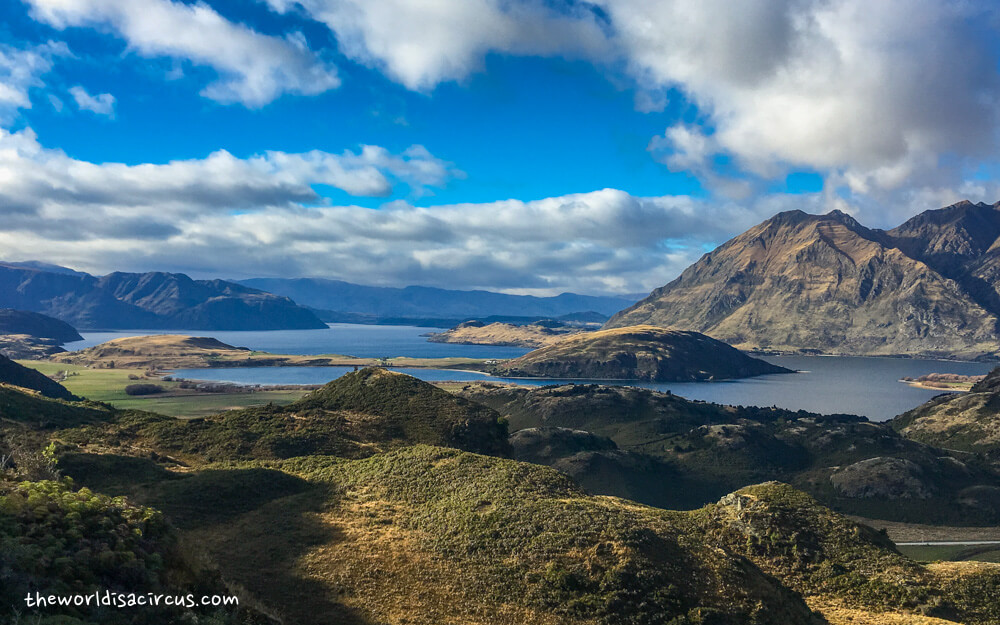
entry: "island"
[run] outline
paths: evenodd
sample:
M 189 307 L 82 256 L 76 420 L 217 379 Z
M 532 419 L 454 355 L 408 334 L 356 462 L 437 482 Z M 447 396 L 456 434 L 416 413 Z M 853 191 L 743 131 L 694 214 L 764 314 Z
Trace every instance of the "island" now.
M 537 348 L 548 346 L 568 336 L 597 329 L 566 324 L 553 320 L 542 320 L 529 324 L 522 325 L 501 322 L 487 323 L 477 320 L 471 320 L 462 323 L 444 332 L 431 334 L 428 338 L 429 342 L 506 346 Z
M 367 358 L 333 354 L 308 355 L 276 354 L 230 345 L 210 337 L 165 334 L 119 338 L 82 350 L 57 354 L 49 358 L 50 362 L 100 369 L 142 369 L 159 371 L 185 368 L 292 366 L 399 366 L 415 368 L 457 368 L 481 370 L 486 366 L 482 359 L 453 357 L 443 358 L 409 358 L 405 357 Z
M 733 379 L 769 374 L 791 373 L 790 370 L 747 355 L 727 344 L 697 332 L 661 329 L 653 326 L 643 325 L 625 327 L 569 336 L 549 346 L 536 350 L 516 359 L 496 364 L 491 371 L 495 375 L 509 377 L 536 377 L 570 379 L 638 380 L 664 382 L 685 382 Z

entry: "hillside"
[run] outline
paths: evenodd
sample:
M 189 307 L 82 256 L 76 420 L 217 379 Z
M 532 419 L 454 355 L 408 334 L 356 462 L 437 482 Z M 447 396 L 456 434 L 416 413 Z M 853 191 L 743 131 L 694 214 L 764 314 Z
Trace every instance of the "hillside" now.
M 140 274 L 117 272 L 101 277 L 0 263 L 0 306 L 42 313 L 82 329 L 175 328 L 207 330 L 256 330 L 321 328 L 326 327 L 315 315 L 286 298 L 222 280 L 193 280 L 186 275 L 156 272 Z
M 70 481 L 13 481 L 0 474 L 0 559 L 4 561 L 3 582 L 0 586 L 0 620 L 6 623 L 49 623 L 115 625 L 127 622 L 136 625 L 181 625 L 198 622 L 207 625 L 277 625 L 267 617 L 248 608 L 228 609 L 181 605 L 176 607 L 129 605 L 129 597 L 165 594 L 179 597 L 232 594 L 217 574 L 183 551 L 178 533 L 171 527 L 160 512 L 86 490 L 74 490 Z M 50 605 L 40 608 L 26 606 L 25 596 L 109 594 L 114 602 L 110 608 Z M 126 622 L 119 614 L 127 609 L 129 617 Z
M 40 359 L 56 353 L 64 352 L 63 343 L 83 339 L 74 328 L 65 322 L 37 313 L 11 309 L 0 309 L 0 354 L 14 359 Z
M 293 403 L 283 406 L 273 404 L 224 412 L 204 419 L 182 420 L 149 413 L 123 412 L 113 421 L 66 434 L 68 441 L 102 441 L 107 447 L 156 449 L 186 459 L 200 458 L 216 461 L 239 460 L 271 460 L 316 454 L 360 458 L 405 445 L 430 444 L 496 455 L 509 455 L 506 426 L 494 410 L 448 393 L 415 378 L 381 369 L 371 368 L 346 374 Z
M 672 508 L 701 506 L 739 488 L 772 479 L 787 482 L 807 492 L 838 511 L 873 518 L 904 521 L 947 522 L 958 525 L 994 524 L 1000 521 L 1000 475 L 991 464 L 975 457 L 954 454 L 907 439 L 889 426 L 851 415 L 823 415 L 772 408 L 722 406 L 640 388 L 596 385 L 570 385 L 533 388 L 509 387 L 484 383 L 468 386 L 459 394 L 495 409 L 509 420 L 516 456 L 554 466 L 574 477 L 591 492 L 628 497 L 652 505 Z M 598 446 L 601 439 L 613 440 L 614 449 Z M 576 432 L 571 437 L 558 427 Z
M 39 372 L 19 364 L 5 356 L 0 355 L 0 383 L 24 388 L 36 391 L 45 397 L 71 400 L 78 399 L 61 385 Z
M 236 281 L 240 284 L 291 298 L 300 304 L 327 313 L 351 314 L 369 316 L 372 321 L 386 317 L 402 318 L 467 319 L 494 315 L 501 316 L 532 316 L 536 318 L 556 317 L 591 311 L 605 315 L 610 315 L 633 302 L 629 297 L 593 296 L 565 293 L 550 297 L 511 295 L 480 290 L 466 291 L 417 286 L 398 288 L 366 286 L 335 280 L 312 278 L 257 278 Z
M 41 573 L 47 583 L 73 573 L 86 552 L 60 561 L 58 549 L 79 550 L 73 528 L 94 516 L 125 515 L 100 531 L 121 532 L 114 551 L 136 550 L 131 571 L 158 574 L 154 562 L 169 563 L 166 570 L 183 570 L 183 561 L 153 556 L 165 535 L 129 523 L 159 523 L 158 509 L 177 528 L 180 541 L 207 569 L 168 577 L 168 588 L 224 580 L 257 615 L 226 613 L 200 617 L 198 623 L 267 623 L 264 613 L 286 625 L 436 625 L 449 622 L 477 625 L 620 625 L 666 623 L 693 625 L 867 623 L 996 625 L 996 592 L 1000 585 L 1000 566 L 921 566 L 901 556 L 881 533 L 843 518 L 795 489 L 777 483 L 748 487 L 689 513 L 652 508 L 615 498 L 589 495 L 562 473 L 534 464 L 414 443 L 454 435 L 456 426 L 499 424 L 497 413 L 405 376 L 370 369 L 323 388 L 284 413 L 275 406 L 185 422 L 150 414 L 110 411 L 101 419 L 52 433 L 60 447 L 58 467 L 89 491 L 61 485 L 56 502 L 28 493 L 32 515 L 45 514 L 46 532 L 7 522 L 12 507 L 0 500 L 0 532 L 24 559 L 7 558 L 16 580 Z M 789 437 L 818 417 L 775 410 L 725 408 L 632 388 L 567 386 L 559 389 L 503 389 L 524 407 L 545 404 L 552 421 L 569 421 L 589 404 L 594 410 L 579 417 L 592 425 L 646 420 L 662 429 L 718 419 L 771 423 Z M 549 429 L 513 436 L 515 452 L 543 460 L 579 453 L 641 455 L 595 434 Z M 845 455 L 866 439 L 834 425 L 865 422 L 843 418 L 811 429 L 814 448 Z M 28 536 L 54 559 L 36 558 L 23 551 Z M 67 404 L 38 397 L 34 413 Z M 107 499 L 90 491 L 128 496 L 131 503 Z M 18 489 L 52 488 L 23 482 Z M 22 509 L 18 524 L 32 518 Z M 659 474 L 662 483 L 676 476 Z
M 816 216 L 797 211 L 781 213 L 716 248 L 687 269 L 679 277 L 635 305 L 616 314 L 604 327 L 613 328 L 641 324 L 703 332 L 740 348 L 873 355 L 914 355 L 973 358 L 995 354 L 1000 300 L 992 286 L 999 272 L 992 247 L 1000 228 L 1000 212 L 995 207 L 962 203 L 936 211 L 929 211 L 888 232 L 870 230 L 839 210 Z
M 650 326 L 636 326 L 569 336 L 553 344 L 497 366 L 494 373 L 501 376 L 582 379 L 607 379 L 669 381 L 697 381 L 730 379 L 777 373 L 791 373 L 785 369 L 748 356 L 721 342 L 695 332 L 665 330 Z
M 951 449 L 995 454 L 1000 451 L 1000 367 L 977 383 L 966 393 L 952 393 L 940 395 L 911 410 L 896 417 L 890 422 L 893 427 L 907 438 Z
M 80 334 L 70 325 L 57 319 L 37 313 L 27 311 L 10 309 L 0 309 L 0 334 L 27 335 L 38 338 L 52 339 L 62 343 L 83 340 Z
M 206 367 L 219 360 L 245 360 L 252 354 L 249 350 L 232 346 L 209 337 L 195 337 L 183 335 L 151 335 L 135 337 L 123 337 L 81 350 L 56 355 L 49 359 L 58 362 L 98 367 L 139 368 L 189 368 Z
M 517 325 L 510 323 L 486 323 L 474 320 L 462 323 L 444 332 L 432 334 L 427 340 L 431 342 L 467 344 L 496 345 L 538 348 L 550 345 L 569 335 L 584 332 L 584 328 L 554 324 L 538 324 Z

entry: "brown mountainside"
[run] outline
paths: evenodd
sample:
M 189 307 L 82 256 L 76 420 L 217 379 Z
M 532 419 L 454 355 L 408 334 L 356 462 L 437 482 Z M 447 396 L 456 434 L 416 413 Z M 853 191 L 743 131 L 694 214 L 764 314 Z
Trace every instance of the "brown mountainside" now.
M 817 216 L 798 211 L 783 212 L 718 247 L 688 268 L 678 278 L 610 319 L 605 328 L 643 324 L 702 332 L 742 349 L 809 350 L 841 354 L 958 356 L 968 358 L 997 353 L 1000 262 L 1000 211 L 994 206 L 964 202 L 936 211 L 927 211 L 890 232 L 868 229 L 840 210 Z

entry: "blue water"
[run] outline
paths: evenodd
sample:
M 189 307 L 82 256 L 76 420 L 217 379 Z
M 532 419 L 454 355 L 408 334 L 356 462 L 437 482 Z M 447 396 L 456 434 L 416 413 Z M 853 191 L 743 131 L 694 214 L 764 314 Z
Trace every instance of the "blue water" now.
M 933 372 L 973 375 L 986 373 L 992 368 L 990 364 L 906 359 L 839 357 L 778 356 L 764 358 L 772 363 L 799 371 L 795 374 L 771 375 L 727 382 L 683 383 L 607 382 L 602 383 L 634 385 L 657 390 L 669 390 L 685 398 L 735 405 L 777 406 L 793 410 L 807 410 L 812 412 L 859 414 L 880 422 L 919 405 L 940 392 L 915 388 L 897 381 L 904 376 L 914 377 Z M 175 377 L 251 384 L 322 384 L 351 371 L 353 367 L 259 367 L 253 368 L 190 369 L 173 371 Z M 494 377 L 468 371 L 416 369 L 403 368 L 398 371 L 429 381 L 454 380 L 458 381 L 489 380 L 535 385 L 564 384 L 568 380 L 531 380 Z
M 444 329 L 409 326 L 386 326 L 351 324 L 329 324 L 328 329 L 263 331 L 137 330 L 81 333 L 85 340 L 64 344 L 67 350 L 73 351 L 89 347 L 118 338 L 156 334 L 179 334 L 197 336 L 209 336 L 231 345 L 280 354 L 334 354 L 373 358 L 382 357 L 427 357 L 514 358 L 531 351 L 523 348 L 439 343 L 430 343 L 423 335 L 429 332 L 440 332 Z

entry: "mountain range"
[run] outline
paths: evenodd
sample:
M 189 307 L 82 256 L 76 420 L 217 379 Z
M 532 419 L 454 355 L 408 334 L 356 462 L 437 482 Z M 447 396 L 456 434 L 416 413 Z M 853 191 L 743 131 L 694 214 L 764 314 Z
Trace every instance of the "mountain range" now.
M 687 268 L 677 279 L 651 293 L 647 298 L 613 316 L 604 327 L 611 328 L 643 324 L 702 332 L 743 349 L 866 355 L 911 355 L 970 358 L 997 356 L 1000 321 L 1000 203 L 993 205 L 965 201 L 940 209 L 923 212 L 890 231 L 869 229 L 841 210 L 815 216 L 797 210 L 780 213 L 718 247 Z
M 236 281 L 240 284 L 291 298 L 300 304 L 315 309 L 321 318 L 328 321 L 371 322 L 386 318 L 401 319 L 440 319 L 458 322 L 489 316 L 519 317 L 529 319 L 567 316 L 575 313 L 594 312 L 606 317 L 634 303 L 641 296 L 594 296 L 565 293 L 550 297 L 505 294 L 479 290 L 466 291 L 417 286 L 398 288 L 359 285 L 336 280 L 313 278 L 256 278 Z
M 193 280 L 185 274 L 154 272 L 140 274 L 117 272 L 100 277 L 35 263 L 0 263 L 0 307 L 36 312 L 61 320 L 81 329 L 139 329 L 184 328 L 203 330 L 255 330 L 320 328 L 327 327 L 313 313 L 286 298 L 222 280 Z

